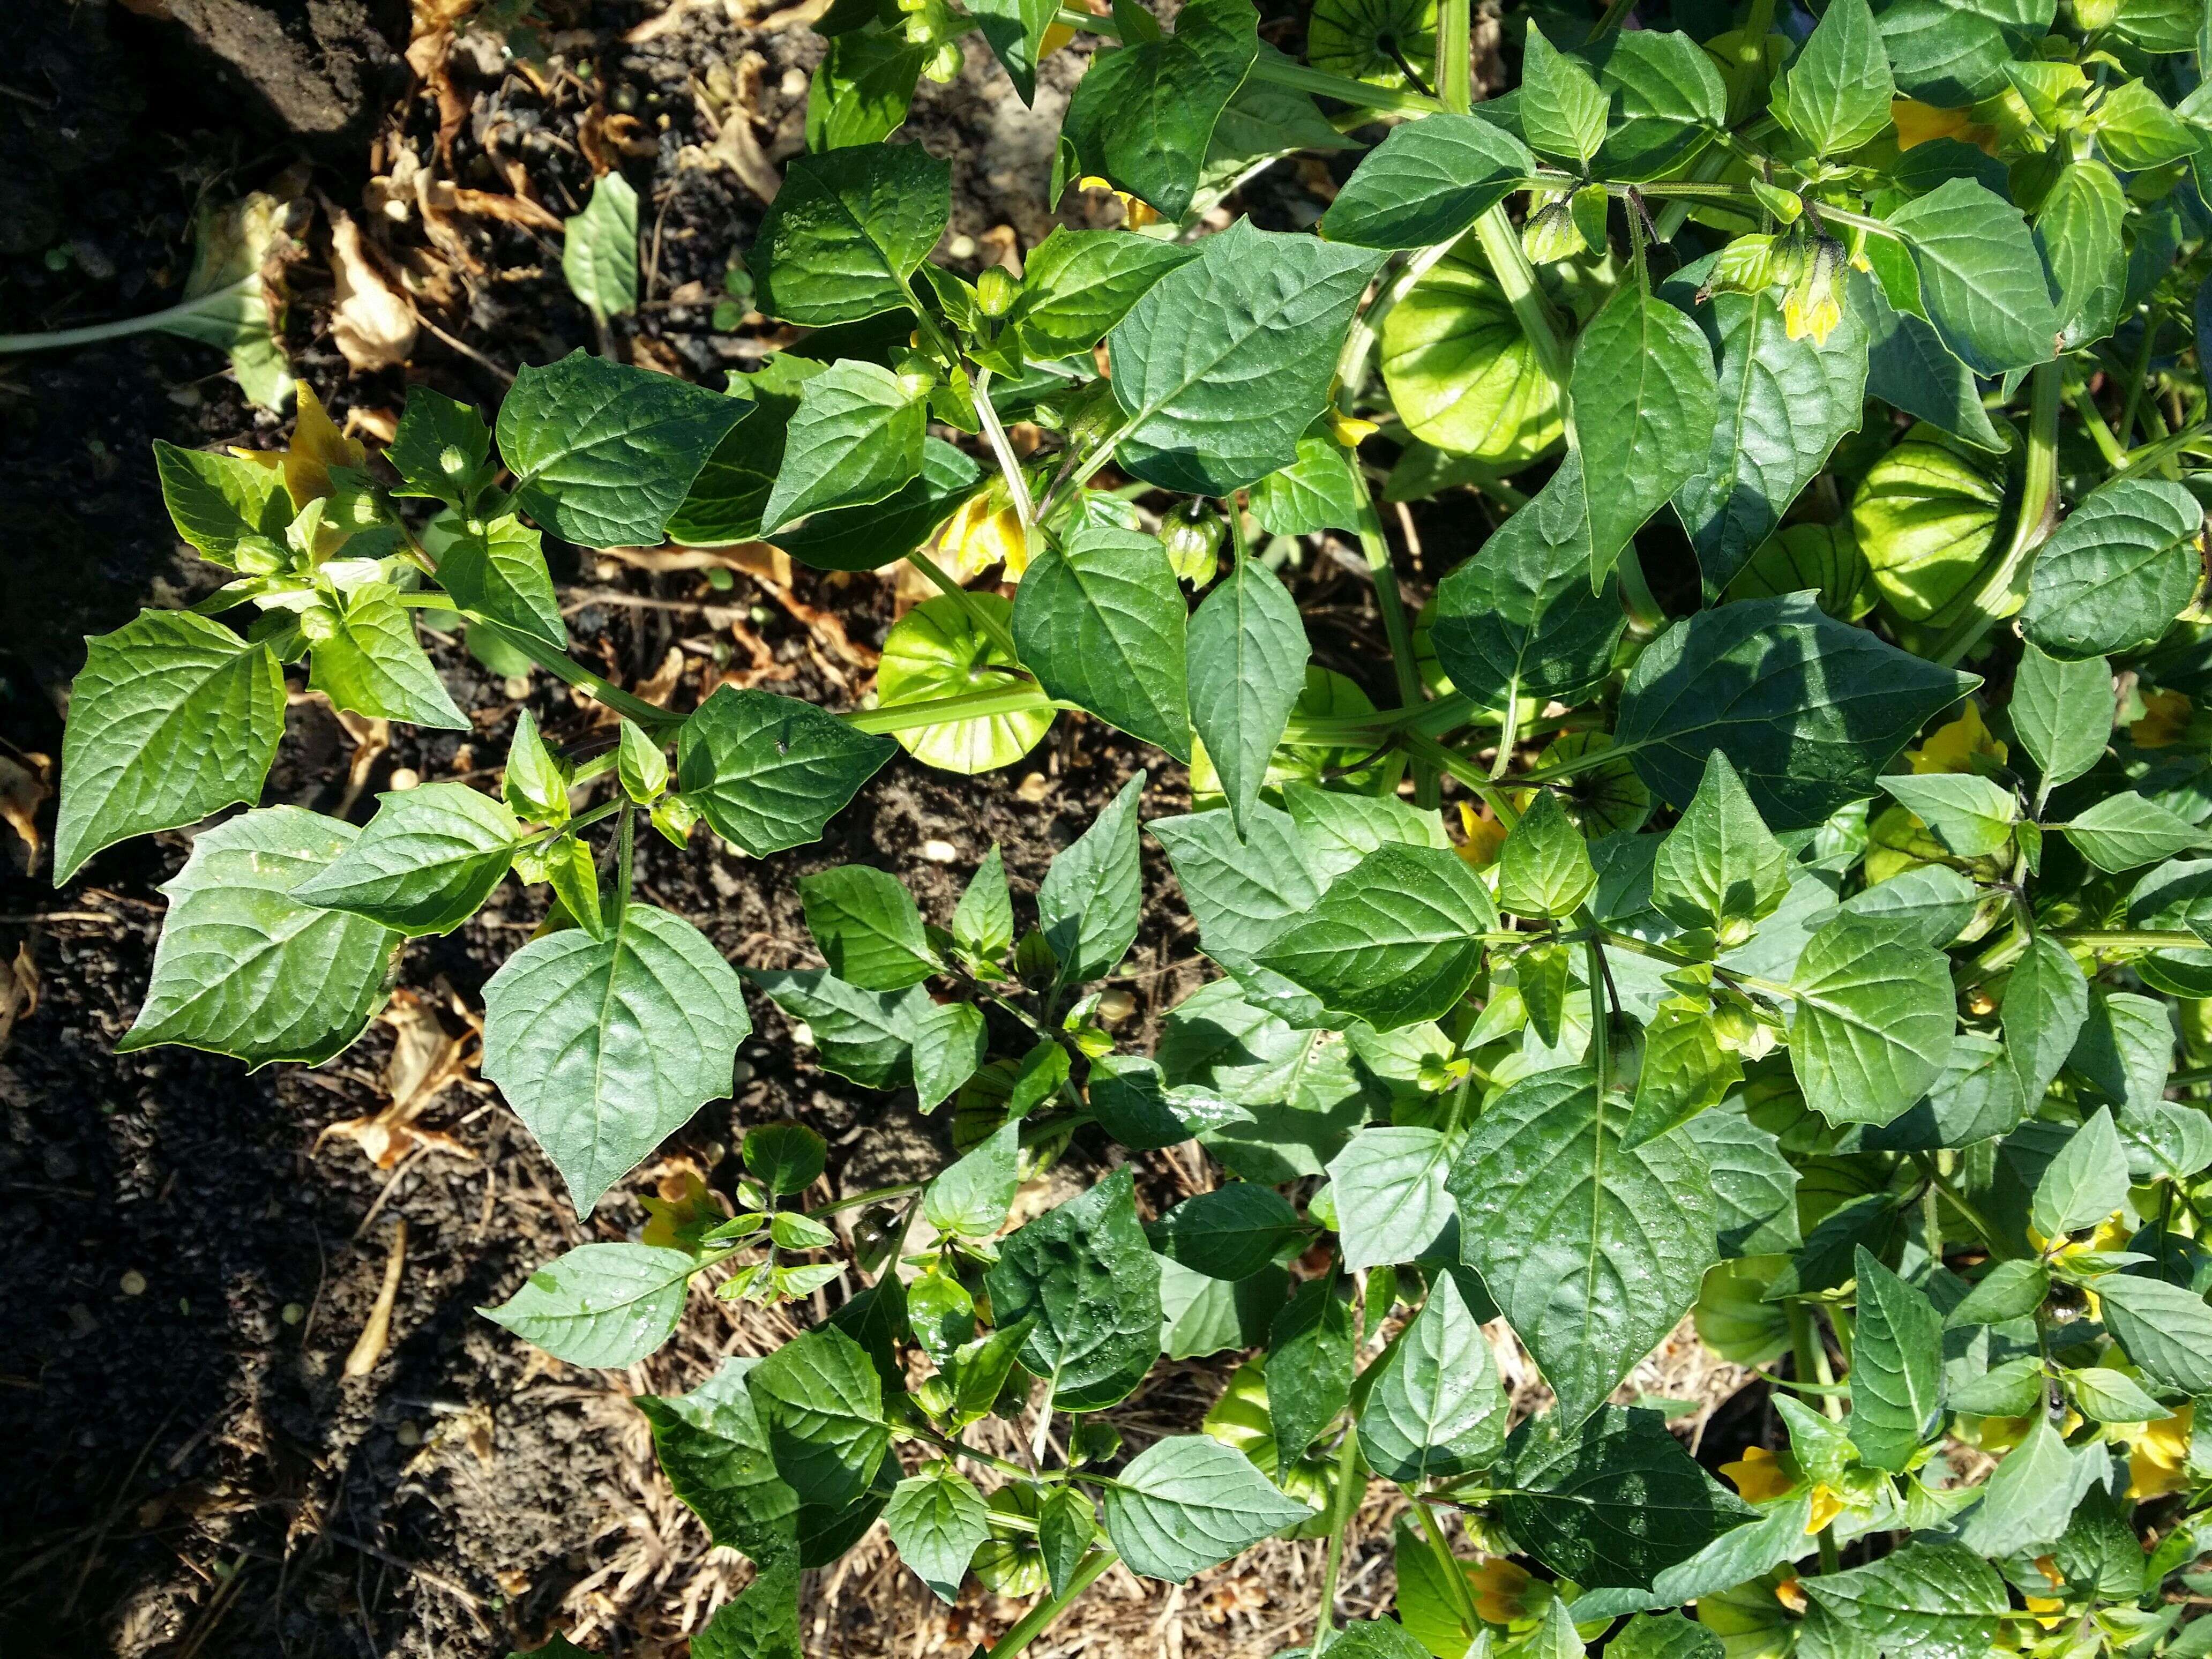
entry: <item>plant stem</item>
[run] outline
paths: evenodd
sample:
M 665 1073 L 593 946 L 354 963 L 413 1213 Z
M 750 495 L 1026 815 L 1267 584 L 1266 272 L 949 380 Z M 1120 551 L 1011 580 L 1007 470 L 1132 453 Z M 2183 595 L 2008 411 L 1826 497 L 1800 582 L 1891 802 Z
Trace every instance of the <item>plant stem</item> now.
M 1948 1199 L 1970 1224 L 1989 1249 L 1999 1255 L 2003 1255 L 1996 1230 L 1974 1204 L 1955 1188 L 1929 1154 L 1917 1152 L 1911 1157 L 1930 1184 L 1930 1189 Z
M 1416 708 L 1425 699 L 1415 657 L 1411 629 L 1389 546 L 1368 483 L 1355 453 L 1347 449 L 1338 452 L 1359 494 L 1358 538 L 1372 577 L 1377 605 L 1392 656 L 1395 678 L 1401 708 Z M 1431 811 L 1438 804 L 1434 768 L 1420 764 L 1418 758 L 1414 774 L 1417 804 Z
M 1077 1567 L 1063 1592 L 1037 1603 L 1002 1638 L 983 1655 L 983 1659 L 1014 1659 L 1085 1590 L 1120 1558 L 1111 1547 L 1103 1547 L 1087 1555 Z
M 536 636 L 465 609 L 460 612 L 472 626 L 483 628 L 566 684 L 587 693 L 597 701 L 655 733 L 683 724 L 684 716 L 642 701 L 574 660 L 570 656 Z
M 1568 387 L 1570 359 L 1555 313 L 1538 285 L 1535 275 L 1502 202 L 1487 210 L 1476 222 L 1475 231 L 1483 252 L 1544 373 L 1559 386 L 1563 401 Z
M 1329 1517 L 1329 1535 L 1310 1655 L 1317 1659 L 1334 1632 L 1335 1601 L 1348 1527 L 1364 1493 L 1366 1480 L 1356 1424 L 1346 1429 L 1337 1462 L 1336 1481 Z
M 1841 1420 L 1841 1401 L 1831 1391 L 1835 1386 L 1820 1337 L 1810 1310 L 1802 1302 L 1792 1301 L 1785 1304 L 1797 1378 L 1801 1383 L 1818 1385 L 1807 1391 L 1820 1393 L 1823 1412 L 1833 1420 Z
M 240 281 L 159 312 L 61 331 L 0 335 L 0 355 L 12 355 L 96 343 L 150 331 L 161 331 L 190 318 L 216 315 L 230 310 L 240 296 L 261 293 L 261 280 L 258 270 Z
M 804 1213 L 810 1218 L 818 1219 L 846 1210 L 862 1207 L 917 1192 L 928 1183 L 925 1181 L 914 1181 L 872 1189 L 807 1210 Z
M 2190 931 L 2136 930 L 2107 931 L 2081 930 L 2050 930 L 2049 936 L 2064 942 L 2094 950 L 2124 949 L 2204 949 L 2205 942 L 2200 936 Z
M 1019 653 L 1008 625 L 981 605 L 975 595 L 952 577 L 927 554 L 918 548 L 906 556 L 945 596 L 953 599 L 974 624 L 1018 663 Z
M 1026 541 L 1034 522 L 1034 508 L 1026 482 L 1002 423 L 988 399 L 991 370 L 979 367 L 974 378 L 973 392 L 978 418 L 1005 479 Z
M 634 874 L 634 805 L 626 794 L 619 801 L 615 845 L 614 897 L 608 924 L 611 936 L 619 938 L 632 894 Z
M 1459 1561 L 1449 1547 L 1431 1506 L 1426 1498 L 1416 1496 L 1413 1506 L 1437 1567 L 1451 1589 L 1453 1598 L 1468 1632 L 1480 1634 L 1486 1627 L 1474 1601 L 1473 1592 Z
M 1472 102 L 1471 52 L 1471 0 L 1442 0 L 1438 10 L 1436 37 L 1436 84 L 1437 97 L 1447 112 L 1462 115 L 1468 113 Z
M 1969 606 L 1940 641 L 1932 659 L 1948 668 L 1961 661 L 1994 624 L 2026 569 L 2031 555 L 2044 538 L 2056 500 L 2057 472 L 2057 449 L 2063 381 L 2062 363 L 2055 361 L 2039 364 L 2031 374 L 2032 406 L 2021 499 L 2010 541 L 2003 556 L 1984 578 Z

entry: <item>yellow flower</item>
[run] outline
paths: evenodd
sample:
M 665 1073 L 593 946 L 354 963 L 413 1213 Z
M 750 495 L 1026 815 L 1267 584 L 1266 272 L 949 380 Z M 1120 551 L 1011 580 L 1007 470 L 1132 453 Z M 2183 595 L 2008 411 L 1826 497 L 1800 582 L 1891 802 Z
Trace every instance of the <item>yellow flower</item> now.
M 1467 840 L 1455 849 L 1462 859 L 1476 869 L 1486 868 L 1495 862 L 1508 833 L 1505 826 L 1491 814 L 1486 805 L 1479 814 L 1464 801 L 1460 805 L 1461 820 Z
M 1359 443 L 1379 430 L 1379 425 L 1376 422 L 1332 410 L 1329 416 L 1332 434 L 1339 444 L 1346 449 L 1356 449 Z
M 1747 1502 L 1759 1503 L 1784 1495 L 1797 1484 L 1771 1450 L 1757 1446 L 1747 1448 L 1740 1461 L 1720 1467 L 1719 1473 L 1734 1485 Z
M 2062 1599 L 2030 1596 L 2024 1596 L 2026 1610 L 2032 1613 L 2040 1615 L 2062 1615 L 2064 1604 Z M 2036 1621 L 2045 1630 L 2055 1629 L 2063 1621 L 2061 1616 L 2039 1616 Z
M 1774 1598 L 1783 1607 L 1793 1614 L 1802 1616 L 1808 1609 L 1808 1599 L 1794 1573 L 1790 1573 L 1773 1586 Z
M 1817 343 L 1822 343 L 1841 320 L 1842 309 L 1837 285 L 1847 264 L 1847 253 L 1840 242 L 1822 236 L 1814 241 L 1809 256 L 1803 262 L 1798 276 L 1784 295 L 1783 311 L 1786 335 L 1794 341 L 1810 335 Z
M 295 509 L 304 509 L 309 501 L 330 496 L 334 491 L 329 471 L 333 465 L 359 470 L 366 467 L 366 451 L 360 441 L 345 438 L 331 420 L 310 386 L 303 381 L 297 386 L 298 410 L 290 447 L 279 451 L 258 451 L 234 447 L 232 453 L 271 470 L 281 470 Z
M 1074 39 L 1075 30 L 1069 26 L 1056 22 L 1049 25 L 1042 39 L 1037 53 L 1039 62 L 1069 44 Z
M 1910 99 L 1893 99 L 1892 112 L 1900 152 L 1937 138 L 1954 137 L 1991 153 L 1998 137 L 1994 129 L 1974 122 L 1969 109 L 1936 107 Z
M 2148 749 L 2172 746 L 2185 736 L 2191 714 L 2191 700 L 2179 691 L 2166 690 L 2148 694 L 2144 698 L 2144 716 L 2129 725 L 2130 738 L 2137 747 Z
M 1002 479 L 994 479 L 990 485 L 965 500 L 940 532 L 938 545 L 956 580 L 964 582 L 997 563 L 1004 562 L 1008 578 L 1018 580 L 1028 563 L 1028 546 L 1023 527 Z
M 1128 192 L 1115 188 L 1108 179 L 1091 174 L 1079 179 L 1079 189 L 1103 189 L 1110 191 L 1121 204 L 1125 213 L 1124 228 L 1134 230 L 1161 222 L 1164 216 L 1147 204 Z
M 1816 1484 L 1812 1491 L 1810 1510 L 1805 1531 L 1808 1535 L 1819 1533 L 1843 1512 L 1845 1506 L 1840 1496 L 1824 1484 Z
M 2135 1439 L 2129 1459 L 2131 1480 L 2127 1496 L 2134 1499 L 2147 1499 L 2184 1490 L 2188 1483 L 2186 1468 L 2193 1427 L 2193 1403 L 2185 1403 L 2172 1417 L 2146 1425 Z
M 1465 1569 L 1478 1615 L 1487 1623 L 1504 1625 L 1536 1615 L 1551 1593 L 1551 1587 L 1508 1559 L 1492 1559 Z
M 1968 702 L 1960 715 L 1936 730 L 1919 748 L 1906 750 L 1915 774 L 1968 772 L 1973 770 L 1969 757 L 1979 755 L 2002 765 L 2008 759 L 2008 748 L 1989 732 L 1975 703 Z

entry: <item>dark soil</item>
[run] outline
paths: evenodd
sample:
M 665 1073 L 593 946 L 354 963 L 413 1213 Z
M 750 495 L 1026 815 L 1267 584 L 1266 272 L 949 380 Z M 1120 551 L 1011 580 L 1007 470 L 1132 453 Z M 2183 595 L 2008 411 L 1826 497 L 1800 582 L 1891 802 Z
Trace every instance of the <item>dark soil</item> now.
M 934 1166 L 945 1125 L 818 1071 L 762 1000 L 735 1100 L 712 1104 L 582 1224 L 520 1123 L 472 1077 L 441 1094 L 419 1121 L 452 1140 L 382 1170 L 326 1126 L 378 1111 L 396 1036 L 383 1022 L 331 1066 L 263 1070 L 179 1049 L 114 1054 L 143 995 L 181 832 L 112 848 L 61 892 L 0 827 L 0 964 L 26 951 L 40 995 L 0 1050 L 0 1652 L 47 1656 L 500 1656 L 591 1612 L 605 1650 L 657 1652 L 732 1581 L 656 1481 L 627 1392 L 684 1389 L 752 1338 L 723 1304 L 695 1305 L 675 1346 L 620 1378 L 550 1365 L 474 1313 L 580 1239 L 634 1237 L 655 1179 L 686 1167 L 726 1190 L 746 1125 L 798 1116 L 830 1137 L 832 1183 L 855 1191 Z M 190 264 L 193 210 L 288 175 L 360 216 L 370 178 L 441 143 L 440 101 L 372 49 L 327 65 L 320 113 L 287 115 L 240 80 L 192 81 L 199 51 L 170 25 L 83 0 L 6 9 L 0 40 L 0 309 L 25 330 L 127 317 L 171 303 Z M 641 8 L 554 0 L 548 42 L 595 76 L 525 75 L 471 46 L 447 60 L 460 113 L 439 166 L 465 189 L 507 191 L 518 158 L 533 198 L 556 216 L 577 210 L 592 174 L 583 144 L 621 141 L 621 163 L 652 205 L 646 307 L 617 343 L 637 360 L 708 381 L 779 338 L 761 325 L 717 333 L 712 314 L 763 205 L 709 151 L 726 123 L 744 118 L 771 160 L 794 150 L 816 39 L 787 14 L 738 27 L 717 4 L 629 47 Z M 0 757 L 51 776 L 82 635 L 118 627 L 143 604 L 190 602 L 216 580 L 177 543 L 161 505 L 148 444 L 273 446 L 283 426 L 246 404 L 212 348 L 149 336 L 0 362 L 0 520 L 9 531 L 9 625 L 0 638 Z M 1134 744 L 1067 717 L 1027 763 L 972 781 L 895 763 L 814 847 L 756 863 L 708 842 L 640 844 L 643 896 L 694 920 L 732 960 L 764 966 L 808 959 L 792 878 L 849 858 L 893 869 L 943 921 L 969 872 L 996 842 L 1020 896 L 1141 761 Z M 640 685 L 688 644 L 671 704 L 689 708 L 722 668 L 838 707 L 862 691 L 894 603 L 888 584 L 797 573 L 788 595 L 740 575 L 732 591 L 554 549 L 578 652 L 623 684 Z M 557 245 L 528 225 L 474 218 L 459 256 L 416 222 L 388 234 L 387 255 L 477 262 L 467 283 L 426 293 L 427 329 L 408 368 L 353 375 L 326 337 L 331 283 L 313 235 L 290 270 L 286 341 L 300 378 L 373 434 L 416 380 L 491 406 L 512 369 L 596 341 L 560 277 Z M 393 773 L 471 777 L 495 763 L 525 705 L 558 743 L 590 740 L 595 714 L 538 677 L 522 696 L 450 642 L 433 650 L 471 732 L 392 732 L 382 752 L 302 696 L 266 798 L 365 818 Z M 955 227 L 985 258 L 1000 226 L 1030 245 L 1049 224 L 1037 202 L 1055 118 L 1025 112 L 980 56 L 953 87 L 924 89 L 910 131 L 956 166 Z M 462 1036 L 485 979 L 536 924 L 535 902 L 511 886 L 468 928 L 407 950 L 398 990 Z M 1387 697 L 1380 633 L 1364 573 L 1310 545 L 1296 580 L 1322 659 Z M 1122 981 L 1139 1000 L 1132 1040 L 1201 977 L 1187 915 L 1149 843 L 1147 924 Z M 1471 508 L 1425 506 L 1402 553 L 1420 589 L 1482 532 Z M 386 1352 L 362 1376 L 344 1376 L 403 1222 L 406 1242 Z M 302 19 L 367 30 L 382 14 L 299 9 L 275 54 L 325 52 Z M 895 1632 L 863 1610 L 809 1650 L 885 1653 Z M 1180 810 L 1182 776 L 1157 778 L 1146 814 Z M 1047 99 L 1065 97 L 1073 66 L 1048 65 Z M 1289 215 L 1280 180 L 1255 210 Z

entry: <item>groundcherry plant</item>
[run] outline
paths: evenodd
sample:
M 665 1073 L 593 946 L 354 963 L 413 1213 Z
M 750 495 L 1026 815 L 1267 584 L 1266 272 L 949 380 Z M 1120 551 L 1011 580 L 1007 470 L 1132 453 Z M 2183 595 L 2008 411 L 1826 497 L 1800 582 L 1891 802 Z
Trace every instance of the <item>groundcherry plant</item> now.
M 495 421 L 418 387 L 380 458 L 340 438 L 307 393 L 287 453 L 156 455 L 178 529 L 230 581 L 92 641 L 66 730 L 56 878 L 117 842 L 258 801 L 283 726 L 289 670 L 355 714 L 459 728 L 417 627 L 553 674 L 619 717 L 618 742 L 564 755 L 522 720 L 495 792 L 452 781 L 384 795 L 366 823 L 258 806 L 196 832 L 126 1049 L 178 1042 L 259 1063 L 327 1060 L 362 1034 L 408 939 L 460 927 L 507 877 L 546 890 L 544 924 L 487 984 L 483 1066 L 586 1211 L 732 1079 L 750 981 L 802 1027 L 823 1067 L 946 1115 L 958 1157 L 928 1181 L 806 1209 L 826 1149 L 804 1124 L 755 1127 L 736 1190 L 662 1207 L 648 1241 L 577 1247 L 487 1316 L 571 1364 L 629 1367 L 670 1336 L 690 1288 L 784 1306 L 800 1334 L 645 1410 L 673 1488 L 756 1574 L 693 1644 L 706 1659 L 798 1655 L 800 1582 L 883 1521 L 907 1569 L 948 1601 L 969 1580 L 1035 1605 L 990 1652 L 1018 1653 L 1109 1566 L 1181 1582 L 1273 1535 L 1328 1540 L 1304 1652 L 1727 1659 L 2203 1654 L 2212 1395 L 2212 622 L 2200 608 L 2212 149 L 2212 22 L 2200 0 L 1838 0 L 1541 9 L 1504 19 L 1509 92 L 1474 104 L 1468 0 L 1314 0 L 1301 61 L 1261 40 L 1251 0 L 1074 12 L 1041 0 L 836 0 L 805 131 L 747 258 L 755 304 L 796 340 L 719 392 L 583 355 L 521 372 Z M 1143 822 L 1137 776 L 1016 905 L 995 849 L 941 919 L 882 870 L 848 865 L 799 881 L 820 969 L 733 968 L 690 922 L 633 894 L 635 838 L 709 834 L 756 858 L 810 842 L 897 750 L 955 773 L 1006 767 L 1071 717 L 1101 720 L 1188 769 L 1196 811 Z M 914 562 L 943 590 L 891 629 L 872 699 L 848 713 L 728 686 L 684 714 L 632 697 L 570 658 L 544 535 L 588 548 L 766 540 L 821 570 Z M 951 167 L 896 134 L 919 76 L 951 74 L 972 29 L 1026 101 L 1045 55 L 1090 37 L 1042 198 L 1112 190 L 1126 228 L 1054 231 L 1012 270 L 945 269 Z M 1714 1479 L 1628 1379 L 1688 1315 L 1706 1345 L 1770 1384 L 1774 1434 Z M 1100 997 L 1139 929 L 1142 836 L 1163 847 L 1218 975 L 1169 1013 L 1155 1054 L 1121 1052 Z M 1281 566 L 1323 532 L 1364 550 L 1389 650 L 1387 708 L 1316 663 Z M 1248 1353 L 1203 1428 L 1127 1450 L 1108 1419 L 1158 1358 Z M 1377 503 L 1439 498 L 1478 544 L 1414 610 L 1393 576 Z M 1399 1486 L 1394 1619 L 1339 1622 L 1346 1532 L 1373 1480 Z M 1218 210 L 1260 169 L 1319 152 L 1342 181 L 1310 231 L 1269 231 Z M 1147 1218 L 1123 1157 L 1195 1140 L 1218 1168 L 1207 1189 Z M 1072 1148 L 1104 1179 L 1009 1228 L 1023 1183 Z M 1549 1389 L 1519 1417 L 1492 1350 L 1510 1333 Z

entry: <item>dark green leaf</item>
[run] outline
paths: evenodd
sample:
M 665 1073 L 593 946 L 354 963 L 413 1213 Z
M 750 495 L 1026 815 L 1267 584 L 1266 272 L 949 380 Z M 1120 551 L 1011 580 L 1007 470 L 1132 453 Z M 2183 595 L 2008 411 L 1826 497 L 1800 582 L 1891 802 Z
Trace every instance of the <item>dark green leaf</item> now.
M 1979 1659 L 1995 1638 L 2010 1601 L 1996 1571 L 1970 1550 L 1958 1544 L 1911 1543 L 1870 1565 L 1800 1581 L 1814 1601 L 1887 1654 L 1911 1654 L 1914 1659 Z
M 1357 1359 L 1351 1305 L 1338 1291 L 1334 1273 L 1300 1284 L 1289 1306 L 1278 1314 L 1270 1334 L 1266 1366 L 1269 1406 L 1278 1458 L 1285 1468 L 1294 1462 L 1334 1423 L 1350 1401 Z
M 1845 915 L 1824 925 L 1809 939 L 1791 981 L 1798 1007 L 1789 1044 L 1792 1066 L 1808 1105 L 1834 1123 L 1887 1124 L 1917 1103 L 1944 1073 L 1957 1024 L 1948 958 L 1879 923 Z
M 1108 526 L 1092 526 L 1076 531 L 1063 547 L 1048 549 L 1034 560 L 1018 588 L 1012 623 L 1021 659 L 1046 691 L 1188 762 L 1190 720 L 1186 679 L 1186 608 L 1165 550 L 1156 536 Z
M 476 913 L 507 870 L 521 835 L 520 826 L 503 804 L 461 783 L 441 782 L 380 795 L 377 814 L 333 862 L 292 890 L 297 902 L 358 915 L 406 935 L 447 933 Z
M 1304 686 L 1310 647 L 1297 605 L 1278 578 L 1251 559 L 1238 557 L 1227 578 L 1216 586 L 1189 621 L 1187 641 L 1190 726 L 1205 744 L 1239 831 L 1249 834 L 1269 763 Z
M 901 1480 L 883 1515 L 889 1534 L 902 1559 L 941 1601 L 953 1603 L 975 1552 L 990 1535 L 989 1510 L 979 1492 L 948 1461 L 928 1464 L 923 1474 Z
M 2168 480 L 2129 477 L 2107 483 L 2081 503 L 2037 553 L 2021 626 L 2028 639 L 2051 656 L 2071 661 L 2140 649 L 2155 642 L 2195 593 L 2202 574 L 2199 545 L 2203 512 L 2188 489 Z
M 479 1308 L 478 1312 L 561 1360 L 575 1365 L 617 1369 L 635 1364 L 659 1348 L 672 1333 L 683 1307 L 689 1276 L 698 1264 L 687 1251 L 630 1243 L 580 1245 L 536 1272 L 514 1297 L 496 1308 Z
M 1857 1296 L 1850 1388 L 1850 1436 L 1867 1462 L 1876 1468 L 1901 1473 L 1943 1423 L 1943 1319 L 1925 1295 L 1900 1279 L 1861 1247 L 1855 1256 Z
M 726 685 L 719 688 L 685 722 L 679 732 L 677 769 L 679 788 L 717 832 L 757 858 L 817 839 L 828 821 L 896 750 L 890 738 L 860 732 L 808 702 Z
M 748 258 L 760 309 L 767 314 L 809 326 L 855 322 L 914 304 L 908 282 L 934 246 L 950 218 L 950 167 L 915 145 L 868 144 L 792 158 Z
M 987 1273 L 995 1321 L 1006 1327 L 1036 1318 L 1018 1356 L 1024 1369 L 1051 1383 L 1054 1409 L 1092 1412 L 1115 1404 L 1137 1386 L 1158 1353 L 1161 1331 L 1160 1270 L 1135 1213 L 1131 1174 L 1125 1167 L 1070 1201 L 1036 1218 L 1001 1242 L 1000 1260 Z
M 1339 191 L 1321 222 L 1321 233 L 1333 242 L 1390 249 L 1426 247 L 1454 240 L 1534 171 L 1534 159 L 1516 138 L 1497 124 L 1468 115 L 1445 113 L 1396 126 L 1365 157 Z
M 1174 36 L 1131 43 L 1093 58 L 1067 108 L 1061 132 L 1073 145 L 1085 168 L 1140 198 L 1170 220 L 1181 219 L 1193 204 L 1207 145 L 1225 107 L 1249 73 L 1258 52 L 1257 17 L 1243 0 L 1190 0 L 1176 15 Z
M 1328 1170 L 1346 1268 L 1355 1269 L 1410 1262 L 1425 1255 L 1457 1218 L 1444 1181 L 1449 1152 L 1443 1133 L 1433 1127 L 1375 1126 L 1361 1130 L 1329 1164 Z
M 1487 1340 L 1449 1273 L 1437 1273 L 1421 1310 L 1389 1352 L 1359 1416 L 1358 1432 L 1365 1459 L 1376 1473 L 1407 1486 L 1486 1468 L 1504 1449 L 1508 1415 L 1506 1397 Z
M 1777 86 L 1772 102 L 1774 116 L 1806 143 L 1816 156 L 1840 155 L 1867 143 L 1889 128 L 1894 86 L 1882 41 L 1867 0 L 1833 0 Z
M 1686 483 L 1705 469 L 1718 412 L 1718 389 L 1711 346 L 1694 321 L 1633 281 L 1618 292 L 1584 327 L 1576 341 L 1570 385 L 1577 447 L 1588 475 L 1604 481 L 1601 488 L 1581 491 L 1587 515 L 1593 586 L 1598 586 L 1642 525 Z
M 2100 655 L 2073 662 L 2050 656 L 2031 641 L 2024 643 L 2009 708 L 2014 730 L 2041 771 L 2044 793 L 2088 771 L 2103 754 L 2112 735 L 2114 696 L 2110 666 Z
M 744 1378 L 778 1473 L 804 1503 L 835 1508 L 854 1502 L 867 1491 L 889 1451 L 890 1430 L 883 1417 L 881 1386 L 873 1364 L 859 1344 L 834 1327 L 805 1331 L 750 1369 Z
M 1037 893 L 1040 928 L 1059 960 L 1061 983 L 1076 983 L 1103 976 L 1117 965 L 1133 942 L 1140 923 L 1142 895 L 1139 809 L 1147 775 L 1140 771 L 1130 779 L 1082 836 L 1055 856 Z
M 861 361 L 844 361 L 805 380 L 800 388 L 799 407 L 789 421 L 780 471 L 763 512 L 763 531 L 770 536 L 817 511 L 869 506 L 885 500 L 920 475 L 927 409 L 888 369 Z
M 1224 1187 L 1184 1200 L 1145 1229 L 1152 1249 L 1184 1267 L 1213 1279 L 1240 1282 L 1261 1272 L 1290 1245 L 1303 1241 L 1307 1235 L 1294 1207 L 1270 1188 L 1247 1182 L 1234 1182 Z
M 1281 933 L 1261 955 L 1262 963 L 1311 993 L 1328 1007 L 1386 1030 L 1441 1016 L 1456 1006 L 1481 968 L 1481 935 L 1497 925 L 1496 909 L 1479 878 L 1455 853 L 1389 842 L 1370 854 L 1331 884 L 1309 915 Z

